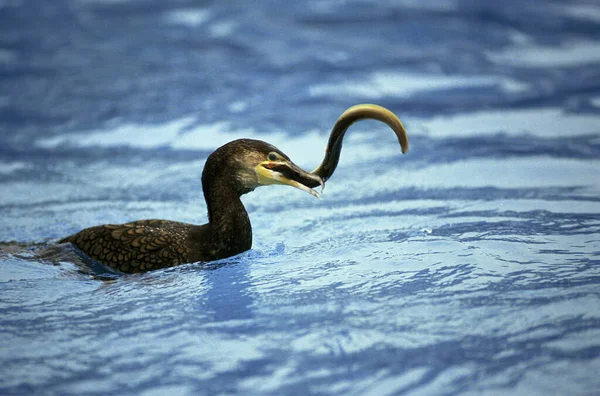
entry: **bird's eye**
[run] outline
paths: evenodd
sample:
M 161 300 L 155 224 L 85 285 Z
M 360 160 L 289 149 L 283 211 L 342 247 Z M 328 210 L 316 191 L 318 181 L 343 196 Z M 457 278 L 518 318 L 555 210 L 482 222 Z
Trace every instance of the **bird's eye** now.
M 272 152 L 268 154 L 268 160 L 273 161 L 277 160 L 278 159 L 278 155 L 276 153 Z

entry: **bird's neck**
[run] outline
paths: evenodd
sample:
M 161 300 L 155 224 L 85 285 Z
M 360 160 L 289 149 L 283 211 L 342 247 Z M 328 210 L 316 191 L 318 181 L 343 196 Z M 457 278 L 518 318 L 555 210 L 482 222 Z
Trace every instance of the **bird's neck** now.
M 240 198 L 239 194 L 225 184 L 218 183 L 205 189 L 204 193 L 208 209 L 209 226 L 211 230 L 213 249 L 218 252 L 215 256 L 224 257 L 228 257 L 250 249 L 252 244 L 252 232 L 250 220 L 247 212 Z

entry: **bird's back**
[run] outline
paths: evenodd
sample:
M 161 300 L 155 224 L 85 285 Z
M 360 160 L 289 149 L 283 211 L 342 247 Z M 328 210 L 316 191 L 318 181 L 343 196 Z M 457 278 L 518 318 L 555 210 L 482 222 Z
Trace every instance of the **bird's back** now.
M 59 243 L 70 242 L 92 259 L 119 271 L 127 273 L 140 272 L 177 265 L 190 262 L 190 252 L 189 243 L 190 237 L 201 227 L 190 224 L 165 220 L 142 220 L 124 224 L 110 224 L 92 227 L 83 230 L 59 241 Z

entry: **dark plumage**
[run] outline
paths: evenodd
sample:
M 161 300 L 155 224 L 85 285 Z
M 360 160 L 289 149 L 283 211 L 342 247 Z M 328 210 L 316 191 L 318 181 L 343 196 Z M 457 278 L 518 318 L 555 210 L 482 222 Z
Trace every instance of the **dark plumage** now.
M 333 173 L 338 163 L 344 134 L 350 125 L 357 120 L 368 118 L 380 120 L 388 124 L 396 132 L 404 153 L 408 147 L 406 134 L 400 121 L 388 110 L 375 105 L 358 105 L 349 109 L 339 118 L 332 131 L 323 162 L 311 174 L 299 168 L 283 153 L 270 144 L 258 140 L 242 139 L 228 143 L 216 150 L 208 157 L 202 175 L 202 187 L 208 210 L 208 223 L 200 226 L 191 224 L 166 220 L 144 220 L 118 225 L 111 224 L 91 227 L 63 239 L 59 243 L 70 242 L 89 257 L 116 270 L 128 273 L 140 272 L 192 262 L 217 260 L 235 255 L 250 249 L 252 245 L 252 230 L 248 215 L 239 197 L 261 185 L 286 184 L 318 196 L 312 188 L 322 185 Z
M 252 248 L 252 230 L 248 215 L 239 197 L 264 184 L 296 184 L 316 194 L 311 188 L 322 184 L 321 178 L 304 171 L 291 162 L 288 157 L 272 145 L 257 140 L 241 139 L 229 143 L 219 148 L 208 157 L 202 175 L 202 186 L 208 209 L 208 223 L 200 226 L 167 220 L 144 220 L 118 225 L 109 224 L 88 228 L 59 241 L 59 243 L 70 242 L 92 259 L 122 272 L 137 272 L 173 266 L 184 263 L 215 260 L 235 255 Z

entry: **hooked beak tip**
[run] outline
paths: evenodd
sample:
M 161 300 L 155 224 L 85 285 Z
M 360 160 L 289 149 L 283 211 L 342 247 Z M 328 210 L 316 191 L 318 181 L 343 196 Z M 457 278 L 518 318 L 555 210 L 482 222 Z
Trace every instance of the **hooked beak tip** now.
M 319 176 L 312 174 L 306 172 L 292 163 L 278 163 L 268 162 L 257 165 L 256 171 L 259 177 L 259 183 L 262 185 L 277 184 L 288 185 L 306 192 L 320 199 L 322 195 L 312 188 L 321 186 L 321 193 L 323 190 L 325 181 Z

